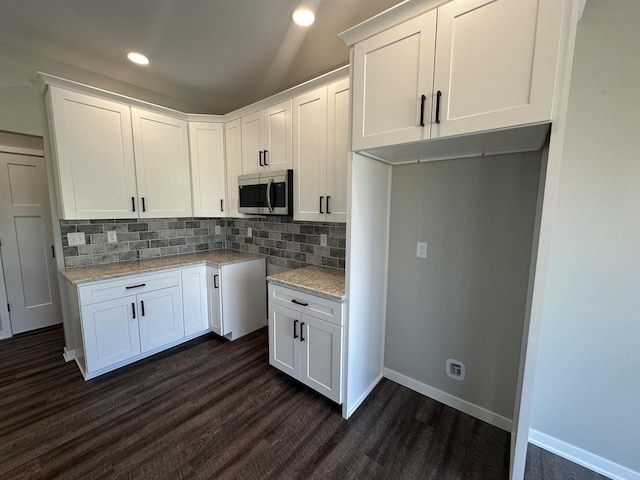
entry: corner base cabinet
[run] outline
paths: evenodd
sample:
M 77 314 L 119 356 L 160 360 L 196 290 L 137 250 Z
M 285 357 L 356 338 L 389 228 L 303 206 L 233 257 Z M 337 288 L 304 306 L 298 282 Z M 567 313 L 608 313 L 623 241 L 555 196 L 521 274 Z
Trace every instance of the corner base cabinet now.
M 331 300 L 291 288 L 269 284 L 269 358 L 270 364 L 337 403 L 342 403 L 343 358 L 343 303 Z

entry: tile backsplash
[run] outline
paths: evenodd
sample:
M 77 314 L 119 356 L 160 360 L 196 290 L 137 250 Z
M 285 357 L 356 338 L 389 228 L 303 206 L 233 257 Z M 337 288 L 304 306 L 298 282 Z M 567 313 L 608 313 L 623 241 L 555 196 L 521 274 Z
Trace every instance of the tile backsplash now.
M 251 252 L 265 255 L 269 264 L 287 268 L 294 268 L 309 264 L 345 269 L 346 225 L 341 223 L 298 222 L 289 217 L 259 217 L 238 219 L 204 218 L 128 219 L 108 220 L 60 220 L 65 263 L 67 268 L 96 265 L 225 248 Z M 67 233 L 84 232 L 86 245 L 69 246 Z M 116 231 L 117 242 L 108 242 L 108 231 Z M 327 246 L 321 246 L 321 234 L 327 235 Z M 216 226 L 220 227 L 220 233 L 216 235 Z M 248 235 L 249 227 L 253 231 Z

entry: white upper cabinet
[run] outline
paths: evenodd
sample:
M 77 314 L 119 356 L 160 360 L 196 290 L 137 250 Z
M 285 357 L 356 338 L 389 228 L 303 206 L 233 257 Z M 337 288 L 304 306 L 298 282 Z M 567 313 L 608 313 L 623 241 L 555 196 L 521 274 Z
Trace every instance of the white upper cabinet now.
M 292 168 L 292 136 L 291 113 L 291 101 L 288 100 L 263 110 L 246 116 L 241 119 L 242 131 L 242 172 L 245 174 L 288 169 Z
M 57 180 L 60 193 L 59 198 L 62 219 L 78 219 L 136 218 L 135 208 L 137 196 L 134 154 L 131 130 L 130 106 L 50 86 L 48 94 L 52 143 L 57 171 Z
M 355 45 L 353 57 L 353 149 L 358 150 L 387 145 L 417 141 L 430 138 L 429 121 L 430 117 L 436 28 L 436 10 L 421 15 L 371 37 Z
M 529 0 L 457 0 L 439 8 L 436 44 L 434 94 L 441 91 L 438 124 L 433 113 L 432 138 L 442 137 L 548 121 L 552 118 L 553 97 L 563 4 L 559 1 Z
M 360 150 L 540 123 L 551 121 L 563 7 L 563 2 L 542 0 L 456 0 L 355 43 L 353 52 L 354 104 L 353 127 L 353 150 Z
M 297 97 L 293 101 L 293 118 L 294 198 L 294 220 L 346 222 L 347 170 L 349 150 L 348 139 L 349 104 L 349 80 L 344 79 Z
M 193 197 L 193 217 L 224 217 L 228 208 L 225 192 L 226 188 L 224 138 L 224 123 L 188 122 L 191 171 L 191 181 Z
M 245 216 L 238 211 L 239 203 L 238 176 L 242 174 L 242 131 L 241 120 L 237 119 L 225 125 L 225 149 L 226 179 L 227 199 L 225 208 L 227 217 L 242 217 Z
M 140 218 L 192 217 L 189 157 L 188 134 L 187 122 L 176 118 L 132 107 L 131 109 L 139 203 L 139 214 Z

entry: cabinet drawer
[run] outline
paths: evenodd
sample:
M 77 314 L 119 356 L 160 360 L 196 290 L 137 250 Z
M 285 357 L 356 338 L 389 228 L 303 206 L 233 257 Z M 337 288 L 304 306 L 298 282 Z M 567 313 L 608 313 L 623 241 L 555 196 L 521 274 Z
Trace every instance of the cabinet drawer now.
M 343 326 L 342 303 L 334 301 L 308 293 L 302 292 L 298 290 L 277 285 L 269 284 L 269 301 L 286 307 L 299 312 L 304 313 L 340 326 Z
M 85 285 L 81 285 L 78 289 L 79 301 L 81 305 L 85 305 L 115 299 L 128 295 L 137 294 L 164 288 L 180 285 L 180 271 L 176 269 L 149 274 L 128 276 L 120 279 L 94 282 Z

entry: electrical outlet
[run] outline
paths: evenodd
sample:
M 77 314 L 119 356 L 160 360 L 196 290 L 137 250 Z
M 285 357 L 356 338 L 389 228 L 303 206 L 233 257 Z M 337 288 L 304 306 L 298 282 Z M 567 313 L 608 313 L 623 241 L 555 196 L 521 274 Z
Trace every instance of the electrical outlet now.
M 117 232 L 115 231 L 107 231 L 107 239 L 109 243 L 112 243 L 117 242 Z
M 421 258 L 427 258 L 427 242 L 417 242 L 417 244 L 416 257 Z
M 215 228 L 215 235 L 221 235 L 222 231 L 221 232 L 221 227 L 220 225 L 216 225 Z
M 67 234 L 68 242 L 69 246 L 83 245 L 86 244 L 85 237 L 85 233 L 83 232 L 79 232 L 75 233 L 69 233 Z
M 247 237 L 252 237 L 252 229 L 253 228 L 249 227 L 247 229 Z
M 323 246 L 327 246 L 327 235 L 325 234 L 321 234 L 320 237 L 320 245 Z
M 446 374 L 451 378 L 456 380 L 461 381 L 465 379 L 465 365 L 461 361 L 453 359 L 446 359 Z

